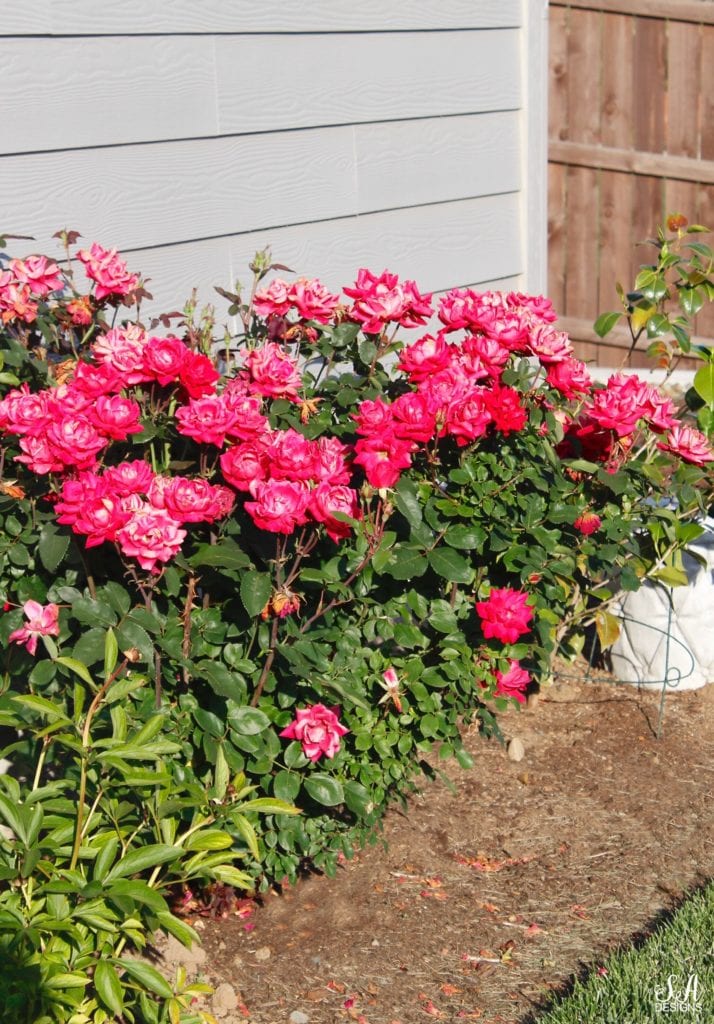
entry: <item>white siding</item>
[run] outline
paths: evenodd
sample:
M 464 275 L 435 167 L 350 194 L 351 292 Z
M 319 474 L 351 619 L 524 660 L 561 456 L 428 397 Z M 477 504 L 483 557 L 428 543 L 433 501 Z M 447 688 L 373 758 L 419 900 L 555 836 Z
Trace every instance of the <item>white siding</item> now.
M 152 310 L 178 308 L 196 284 L 202 301 L 219 301 L 211 286 L 248 278 L 247 262 L 257 248 L 270 244 L 275 258 L 334 287 L 352 281 L 359 266 L 392 270 L 431 291 L 502 280 L 522 286 L 541 282 L 545 166 L 536 169 L 546 59 L 539 0 L 395 0 L 316 0 L 292 3 L 213 0 L 116 0 L 112 5 L 86 0 L 38 0 L 26 9 L 17 5 L 0 16 L 1 115 L 0 158 L 0 231 L 36 237 L 24 250 L 53 251 L 52 233 L 65 226 L 124 253 L 131 268 L 151 277 Z

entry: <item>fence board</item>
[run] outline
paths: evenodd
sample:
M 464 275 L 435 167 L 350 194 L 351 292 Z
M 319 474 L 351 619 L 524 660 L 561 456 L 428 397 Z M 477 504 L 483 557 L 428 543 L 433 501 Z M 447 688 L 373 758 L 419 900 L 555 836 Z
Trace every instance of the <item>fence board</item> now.
M 669 153 L 684 155 L 695 158 L 700 156 L 699 140 L 700 136 L 699 107 L 701 56 L 701 31 L 699 27 L 684 23 L 673 22 L 667 26 L 667 93 L 666 148 Z
M 714 66 L 714 2 L 706 0 L 551 0 L 551 97 L 554 111 L 568 110 L 567 119 L 551 115 L 549 148 L 551 248 L 549 254 L 549 291 L 576 334 L 576 352 L 584 358 L 595 355 L 606 365 L 623 352 L 611 338 L 601 341 L 586 327 L 601 310 L 618 308 L 614 283 L 631 284 L 640 265 L 654 259 L 654 251 L 638 247 L 637 242 L 652 236 L 668 212 L 681 211 L 692 221 L 714 224 Z M 714 311 L 708 308 L 696 319 L 695 330 L 703 337 L 714 335 Z M 646 354 L 634 353 L 632 366 L 648 366 Z M 558 223 L 564 194 L 566 206 L 565 225 Z

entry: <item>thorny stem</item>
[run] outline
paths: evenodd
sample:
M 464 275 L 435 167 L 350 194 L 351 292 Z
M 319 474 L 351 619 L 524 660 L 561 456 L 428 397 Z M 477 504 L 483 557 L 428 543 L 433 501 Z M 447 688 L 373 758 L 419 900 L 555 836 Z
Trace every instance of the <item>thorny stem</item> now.
M 188 660 L 191 648 L 191 613 L 194 606 L 194 601 L 198 583 L 198 579 L 195 575 L 191 574 L 188 580 L 186 598 L 181 616 L 183 628 L 182 653 L 184 659 Z M 184 685 L 188 685 L 190 679 L 190 675 L 187 668 L 183 667 L 182 672 Z
M 259 700 L 266 682 L 275 657 L 278 634 L 279 620 L 277 617 L 272 620 L 270 643 L 269 650 L 255 691 L 251 700 L 251 706 L 256 707 Z

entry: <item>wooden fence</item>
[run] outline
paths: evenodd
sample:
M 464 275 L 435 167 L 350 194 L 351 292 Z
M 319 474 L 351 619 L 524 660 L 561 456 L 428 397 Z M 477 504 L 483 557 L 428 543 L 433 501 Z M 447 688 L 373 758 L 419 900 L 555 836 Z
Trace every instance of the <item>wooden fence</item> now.
M 669 212 L 682 212 L 692 221 L 714 227 L 714 0 L 550 0 L 549 191 L 549 293 L 575 343 L 578 357 L 606 366 L 620 366 L 630 338 L 625 329 L 601 342 L 591 329 L 599 312 L 619 308 L 614 282 L 631 285 L 639 265 L 653 261 L 654 249 L 636 245 L 650 236 Z M 695 326 L 698 336 L 714 337 L 714 308 L 701 312 Z M 647 357 L 634 353 L 631 366 L 648 365 Z

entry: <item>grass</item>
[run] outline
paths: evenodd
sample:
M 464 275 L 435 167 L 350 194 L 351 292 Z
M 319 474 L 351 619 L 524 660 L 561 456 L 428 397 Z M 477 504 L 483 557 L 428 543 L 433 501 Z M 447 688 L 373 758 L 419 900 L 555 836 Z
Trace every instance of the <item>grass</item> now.
M 708 1024 L 714 1021 L 714 881 L 690 896 L 678 910 L 661 922 L 641 944 L 612 954 L 601 965 L 573 984 L 572 990 L 549 1009 L 534 1018 L 534 1024 L 671 1024 Z M 681 998 L 691 976 L 697 977 L 690 985 L 689 998 L 678 1004 L 672 1004 L 670 991 Z

